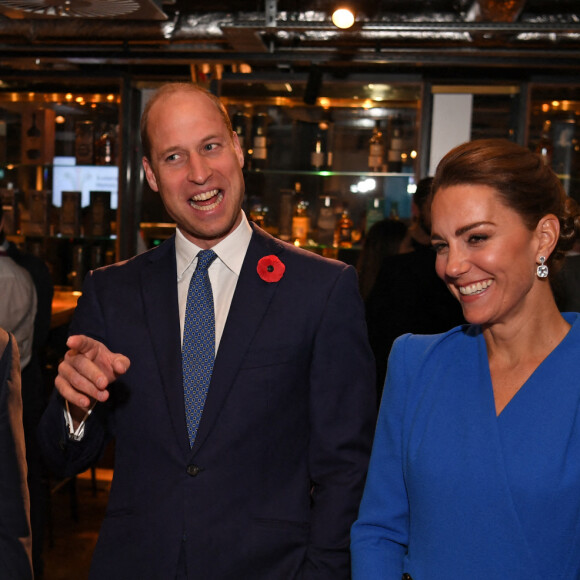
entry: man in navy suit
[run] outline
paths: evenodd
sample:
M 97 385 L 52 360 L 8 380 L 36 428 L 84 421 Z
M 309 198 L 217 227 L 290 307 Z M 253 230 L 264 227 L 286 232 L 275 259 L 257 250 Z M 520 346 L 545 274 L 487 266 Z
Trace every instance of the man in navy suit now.
M 57 390 L 41 422 L 41 439 L 46 458 L 54 468 L 68 475 L 85 469 L 97 459 L 110 437 L 115 437 L 115 468 L 108 508 L 93 559 L 92 579 L 308 580 L 349 578 L 349 529 L 356 516 L 364 482 L 375 419 L 374 364 L 366 336 L 363 307 L 354 269 L 340 262 L 327 260 L 279 241 L 248 222 L 241 208 L 244 194 L 243 153 L 223 105 L 211 94 L 192 84 L 170 84 L 161 88 L 147 104 L 141 123 L 145 176 L 177 224 L 176 234 L 158 248 L 125 262 L 89 273 L 72 324 L 67 353 L 55 382 Z M 189 282 L 197 265 L 200 250 L 212 249 L 218 256 L 208 268 L 215 313 L 215 361 L 199 427 L 192 447 L 188 438 L 182 370 L 182 339 Z

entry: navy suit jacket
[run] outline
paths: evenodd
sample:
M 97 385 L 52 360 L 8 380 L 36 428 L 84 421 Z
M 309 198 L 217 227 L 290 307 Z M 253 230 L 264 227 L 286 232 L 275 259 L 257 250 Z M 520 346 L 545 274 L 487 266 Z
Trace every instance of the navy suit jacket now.
M 132 359 L 129 371 L 110 387 L 110 401 L 95 408 L 80 443 L 66 440 L 60 399 L 54 396 L 40 426 L 45 456 L 53 467 L 66 474 L 82 471 L 95 462 L 110 436 L 115 436 L 115 470 L 108 508 L 94 556 L 91 577 L 97 579 L 173 579 L 182 549 L 191 579 L 340 579 L 349 577 L 349 526 L 355 519 L 364 482 L 375 420 L 374 364 L 366 336 L 363 308 L 353 267 L 286 245 L 253 226 L 254 231 L 241 271 L 216 359 L 209 391 L 194 448 L 189 449 L 184 410 L 174 237 L 158 248 L 126 262 L 92 272 L 86 279 L 70 331 L 91 336 Z M 258 260 L 273 253 L 286 265 L 280 282 L 264 282 L 257 273 Z

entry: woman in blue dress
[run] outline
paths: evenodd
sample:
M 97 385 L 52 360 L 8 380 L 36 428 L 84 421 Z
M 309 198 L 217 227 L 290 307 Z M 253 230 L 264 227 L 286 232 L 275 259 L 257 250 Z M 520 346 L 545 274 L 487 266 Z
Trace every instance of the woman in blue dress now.
M 436 252 L 436 271 L 459 301 L 468 324 L 436 336 L 405 335 L 397 340 L 391 352 L 365 492 L 351 538 L 353 580 L 444 580 L 511 580 L 580 579 L 580 314 L 559 312 L 549 283 L 580 230 L 580 213 L 574 201 L 567 197 L 557 176 L 534 153 L 509 141 L 494 139 L 469 142 L 450 151 L 440 162 L 433 181 L 432 244 Z

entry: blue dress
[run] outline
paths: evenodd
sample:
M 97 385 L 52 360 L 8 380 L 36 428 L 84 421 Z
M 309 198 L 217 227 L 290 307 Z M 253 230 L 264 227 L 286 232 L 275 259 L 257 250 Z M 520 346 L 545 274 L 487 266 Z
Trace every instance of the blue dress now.
M 580 579 L 580 314 L 570 313 L 563 315 L 572 326 L 568 334 L 536 370 L 497 417 L 485 342 L 479 326 L 458 327 L 444 334 L 430 336 L 406 335 L 397 340 L 392 350 L 364 496 L 351 535 L 353 580 L 399 580 L 405 571 L 415 580 L 531 580 Z

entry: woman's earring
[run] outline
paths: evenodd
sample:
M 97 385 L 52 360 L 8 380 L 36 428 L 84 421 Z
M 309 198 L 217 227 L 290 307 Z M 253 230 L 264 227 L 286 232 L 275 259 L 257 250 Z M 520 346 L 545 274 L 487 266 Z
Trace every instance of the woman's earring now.
M 546 278 L 548 275 L 548 268 L 549 267 L 544 264 L 546 257 L 542 256 L 538 259 L 540 260 L 540 264 L 537 268 L 537 276 L 540 278 Z

